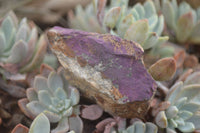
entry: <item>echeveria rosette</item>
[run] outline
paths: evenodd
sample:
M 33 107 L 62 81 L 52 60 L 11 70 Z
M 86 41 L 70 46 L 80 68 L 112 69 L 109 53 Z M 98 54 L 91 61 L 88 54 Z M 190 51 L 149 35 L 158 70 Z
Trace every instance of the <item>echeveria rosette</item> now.
M 155 120 L 158 126 L 162 128 L 167 128 L 167 131 L 176 133 L 175 128 L 179 129 L 181 132 L 186 133 L 195 131 L 200 129 L 200 78 L 200 72 L 196 72 L 189 76 L 188 76 L 184 83 L 182 81 L 178 82 L 173 86 L 170 89 L 167 95 L 165 100 L 170 102 L 170 105 L 168 109 L 159 112 L 156 117 Z
M 68 85 L 67 82 L 62 75 L 64 71 L 60 70 L 56 73 L 57 72 L 53 71 L 49 74 L 47 78 L 43 76 L 39 75 L 35 77 L 34 82 L 33 88 L 31 88 L 27 89 L 27 97 L 29 101 L 29 102 L 26 106 L 30 115 L 30 113 L 34 116 L 36 116 L 41 113 L 44 113 L 48 118 L 51 123 L 58 123 L 57 127 L 51 133 L 55 133 L 60 131 L 65 132 L 69 130 L 73 130 L 77 133 L 81 133 L 82 131 L 83 125 L 82 121 L 79 117 L 79 108 L 78 104 L 80 97 L 79 93 L 77 89 L 73 87 Z
M 178 43 L 193 44 L 200 44 L 200 8 L 196 9 L 196 10 L 191 7 L 188 3 L 184 2 L 183 2 L 178 5 L 176 0 L 168 1 L 170 0 L 162 0 L 162 3 L 160 7 L 159 5 L 159 1 L 156 1 L 158 10 L 161 10 L 165 18 L 165 21 L 170 32 L 168 33 L 173 33 L 172 36 L 175 36 L 176 41 L 180 42 Z
M 4 17 L 0 25 L 0 66 L 5 70 L 11 73 L 21 73 L 28 72 L 34 69 L 39 66 L 43 59 L 44 53 L 45 55 L 46 49 L 47 43 L 46 43 L 44 35 L 43 35 L 38 39 L 38 35 L 36 26 L 32 22 L 28 22 L 26 18 L 23 18 L 18 24 L 18 20 L 14 13 L 11 11 Z

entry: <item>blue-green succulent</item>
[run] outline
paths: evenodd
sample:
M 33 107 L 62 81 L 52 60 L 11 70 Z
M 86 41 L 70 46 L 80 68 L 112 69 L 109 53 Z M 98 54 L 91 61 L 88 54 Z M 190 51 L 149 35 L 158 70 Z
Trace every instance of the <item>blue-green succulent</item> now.
M 200 129 L 200 78 L 200 72 L 196 72 L 187 77 L 187 78 L 184 82 L 184 84 L 182 81 L 178 82 L 173 86 L 170 89 L 167 95 L 165 100 L 170 102 L 170 107 L 165 110 L 158 113 L 155 119 L 157 125 L 162 128 L 166 128 L 168 132 L 172 132 L 176 133 L 176 129 L 180 130 L 181 132 L 186 133 L 192 132 Z
M 68 84 L 64 77 L 64 70 L 59 68 L 58 72 L 53 71 L 49 73 L 47 77 L 40 75 L 36 76 L 34 79 L 33 87 L 27 89 L 27 96 L 28 100 L 23 108 L 20 106 L 22 110 L 25 114 L 29 114 L 28 116 L 32 118 L 33 118 L 41 113 L 42 113 L 48 118 L 51 123 L 58 123 L 57 127 L 53 130 L 50 132 L 54 133 L 61 132 L 66 132 L 69 130 L 73 130 L 77 133 L 81 133 L 83 128 L 83 124 L 82 121 L 79 116 L 79 105 L 78 105 L 80 97 L 79 92 L 77 89 L 69 85 Z
M 5 70 L 11 73 L 20 73 L 29 72 L 33 70 L 39 66 L 41 64 L 46 51 L 47 44 L 44 35 L 43 35 L 38 39 L 38 34 L 37 29 L 34 23 L 33 22 L 29 22 L 26 18 L 23 18 L 19 23 L 19 21 L 16 16 L 11 10 L 2 20 L 2 21 L 0 25 L 0 63 L 1 69 Z

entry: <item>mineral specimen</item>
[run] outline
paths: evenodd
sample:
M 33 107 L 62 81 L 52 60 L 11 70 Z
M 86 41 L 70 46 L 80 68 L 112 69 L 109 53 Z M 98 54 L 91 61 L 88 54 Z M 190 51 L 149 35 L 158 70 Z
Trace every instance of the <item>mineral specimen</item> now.
M 67 29 L 59 27 L 55 27 L 50 29 L 47 34 L 52 51 L 55 53 L 63 67 L 65 68 L 66 72 L 65 76 L 69 83 L 75 86 L 80 89 L 82 95 L 96 101 L 106 111 L 113 115 L 117 115 L 123 117 L 129 118 L 136 117 L 143 118 L 149 107 L 149 103 L 154 95 L 156 90 L 156 86 L 155 82 L 145 68 L 142 59 L 143 54 L 143 50 L 140 45 L 131 41 L 121 39 L 121 38 L 113 35 L 107 34 L 90 33 L 71 29 Z

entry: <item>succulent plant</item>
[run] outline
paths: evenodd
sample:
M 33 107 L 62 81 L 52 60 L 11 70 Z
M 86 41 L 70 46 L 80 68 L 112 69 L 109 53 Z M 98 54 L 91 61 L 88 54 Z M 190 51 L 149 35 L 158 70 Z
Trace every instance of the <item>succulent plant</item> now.
M 46 51 L 46 48 L 47 44 L 45 40 L 44 35 L 41 36 L 39 40 L 38 41 L 38 36 L 37 29 L 33 22 L 28 22 L 26 18 L 23 18 L 18 24 L 18 19 L 12 11 L 10 11 L 3 19 L 0 25 L 0 66 L 5 70 L 12 73 L 22 73 L 30 71 L 34 69 L 39 66 L 43 59 L 43 57 Z
M 49 133 L 50 131 L 50 124 L 49 120 L 45 115 L 44 113 L 40 113 L 33 121 L 30 127 L 30 129 L 29 129 L 25 126 L 21 124 L 16 125 L 14 129 L 13 129 L 11 133 Z M 69 133 L 76 133 L 73 131 L 68 131 L 70 132 L 66 132 Z
M 184 82 L 180 81 L 175 84 L 175 85 L 171 87 L 167 95 L 165 100 L 170 102 L 170 106 L 166 109 L 164 111 L 160 111 L 156 116 L 155 120 L 158 126 L 162 128 L 166 128 L 167 132 L 171 132 L 176 133 L 175 129 L 177 128 L 179 130 L 184 133 L 192 132 L 195 130 L 199 130 L 200 128 L 200 77 L 200 72 L 196 72 L 187 77 L 187 78 Z
M 81 120 L 78 115 L 79 115 L 79 108 L 78 103 L 80 98 L 79 93 L 77 89 L 73 87 L 68 85 L 66 80 L 64 79 L 63 74 L 64 73 L 63 69 L 59 69 L 57 73 L 54 71 L 50 72 L 50 73 L 47 78 L 41 75 L 36 76 L 34 80 L 34 83 L 33 88 L 28 88 L 27 91 L 27 95 L 28 101 L 25 106 L 22 107 L 20 103 L 19 105 L 22 111 L 30 117 L 33 118 L 38 115 L 38 114 L 43 113 L 47 116 L 50 122 L 55 123 L 59 122 L 58 123 L 57 127 L 53 130 L 52 129 L 52 133 L 55 133 L 61 131 L 61 132 L 65 132 L 69 130 L 73 130 L 77 133 L 81 133 L 82 131 L 83 125 Z
M 74 29 L 78 29 L 90 32 L 105 33 L 106 33 L 106 30 L 102 28 L 100 24 L 98 22 L 97 18 L 93 4 L 92 2 L 91 4 L 87 5 L 84 11 L 83 7 L 80 5 L 78 5 L 75 9 L 75 15 L 71 10 L 68 15 L 69 15 L 69 26 Z
M 105 14 L 103 18 L 101 19 L 97 19 L 98 17 L 97 7 L 90 4 L 84 11 L 79 5 L 76 10 L 76 15 L 75 17 L 72 13 L 71 15 L 70 24 L 71 24 L 71 28 L 76 28 L 82 30 L 86 30 L 86 31 L 103 33 L 108 32 L 115 35 L 119 36 L 122 38 L 134 41 L 140 44 L 143 48 L 143 49 L 147 49 L 151 48 L 155 46 L 158 46 L 168 40 L 168 37 L 160 37 L 164 27 L 164 19 L 162 15 L 158 16 L 156 12 L 155 6 L 151 0 L 147 0 L 142 6 L 140 3 L 136 4 L 133 8 L 129 8 L 128 5 L 129 0 L 112 0 L 110 6 L 106 7 L 105 10 Z M 96 0 L 93 1 L 93 5 L 98 5 Z M 98 4 L 102 6 L 102 3 Z M 98 24 L 98 20 L 100 21 Z
M 133 122 L 130 126 L 126 127 L 127 126 L 126 119 L 121 118 L 117 117 L 113 118 L 109 118 L 105 119 L 99 123 L 97 124 L 96 129 L 97 127 L 97 132 L 110 133 L 157 133 L 158 129 L 158 127 L 154 124 L 150 122 L 143 123 L 143 122 L 139 120 L 139 119 Z
M 172 37 L 174 34 L 176 41 L 178 41 L 180 43 L 199 44 L 200 44 L 200 8 L 196 9 L 196 10 L 191 7 L 188 3 L 184 2 L 183 2 L 178 5 L 176 0 L 171 0 L 173 1 L 167 0 L 162 0 L 162 4 L 158 4 L 160 3 L 159 0 L 156 0 L 155 2 L 157 6 L 156 6 L 158 11 L 159 9 L 163 14 L 165 18 L 165 22 L 166 22 L 168 29 L 169 27 L 169 32 L 172 33 Z

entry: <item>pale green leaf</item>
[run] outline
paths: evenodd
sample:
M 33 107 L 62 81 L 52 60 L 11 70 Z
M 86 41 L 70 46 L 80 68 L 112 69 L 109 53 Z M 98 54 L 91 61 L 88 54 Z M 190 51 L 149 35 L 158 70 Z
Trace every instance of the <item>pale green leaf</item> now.
M 16 42 L 12 48 L 11 51 L 11 53 L 6 62 L 9 63 L 14 63 L 12 64 L 18 63 L 23 60 L 24 60 L 27 54 L 27 49 L 28 49 L 26 44 L 27 43 L 22 40 L 21 40 L 17 42 Z
M 50 133 L 50 123 L 47 117 L 42 113 L 40 114 L 36 117 L 32 123 L 30 128 L 29 133 Z
M 148 36 L 149 29 L 147 20 L 139 20 L 135 22 L 129 27 L 129 28 L 126 32 L 124 38 L 125 39 L 134 41 L 142 45 Z

